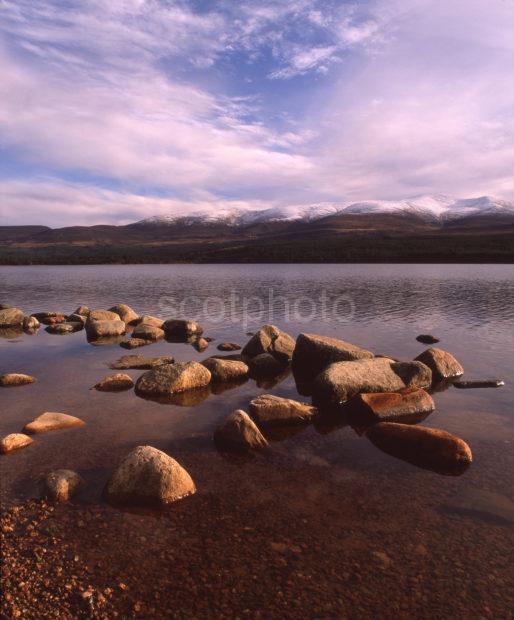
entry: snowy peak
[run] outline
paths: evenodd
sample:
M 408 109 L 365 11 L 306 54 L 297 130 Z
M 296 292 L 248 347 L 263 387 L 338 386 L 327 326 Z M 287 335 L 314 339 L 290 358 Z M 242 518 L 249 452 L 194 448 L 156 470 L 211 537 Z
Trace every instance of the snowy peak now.
M 277 222 L 310 222 L 333 216 L 367 214 L 391 214 L 415 216 L 426 221 L 437 221 L 441 222 L 479 215 L 509 215 L 514 217 L 514 203 L 485 196 L 474 198 L 459 199 L 442 194 L 425 195 L 397 201 L 385 200 L 371 200 L 356 202 L 342 202 L 336 203 L 326 202 L 307 205 L 294 205 L 257 210 L 241 209 L 231 209 L 202 210 L 183 215 L 170 214 L 163 216 L 156 216 L 137 222 L 141 224 L 183 225 L 184 226 L 221 224 L 234 227 L 244 227 L 257 224 Z

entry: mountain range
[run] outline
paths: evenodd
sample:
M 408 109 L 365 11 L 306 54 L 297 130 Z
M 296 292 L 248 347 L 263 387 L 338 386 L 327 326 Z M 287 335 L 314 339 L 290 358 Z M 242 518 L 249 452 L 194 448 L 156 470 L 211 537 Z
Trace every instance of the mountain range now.
M 260 210 L 220 210 L 155 216 L 127 225 L 100 225 L 53 228 L 45 226 L 0 226 L 0 263 L 9 264 L 42 263 L 155 262 L 407 262 L 514 262 L 514 203 L 485 196 L 471 199 L 463 199 L 442 195 L 431 195 L 396 201 L 376 200 L 277 207 Z

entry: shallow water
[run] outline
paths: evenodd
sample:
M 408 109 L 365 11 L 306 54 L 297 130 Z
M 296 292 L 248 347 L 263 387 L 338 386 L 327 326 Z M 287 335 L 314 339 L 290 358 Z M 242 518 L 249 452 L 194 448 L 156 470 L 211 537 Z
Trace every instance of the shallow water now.
M 215 450 L 211 436 L 218 423 L 234 408 L 246 409 L 250 399 L 261 392 L 299 398 L 291 374 L 275 385 L 259 386 L 253 381 L 218 394 L 202 393 L 192 407 L 143 401 L 132 392 L 100 393 L 89 388 L 109 372 L 106 364 L 129 352 L 116 345 L 96 346 L 87 343 L 84 331 L 64 336 L 49 335 L 41 328 L 38 334 L 0 338 L 0 372 L 23 372 L 37 376 L 37 384 L 0 390 L 0 434 L 15 432 L 42 411 L 62 411 L 85 419 L 86 427 L 37 436 L 31 447 L 1 458 L 3 500 L 9 503 L 35 496 L 37 474 L 62 467 L 78 470 L 89 484 L 82 501 L 98 503 L 103 484 L 120 458 L 136 445 L 149 444 L 164 450 L 184 464 L 197 483 L 199 499 L 206 505 L 233 493 L 254 510 L 276 511 L 276 527 L 288 515 L 309 522 L 331 514 L 331 523 L 342 529 L 352 527 L 352 548 L 373 540 L 372 553 L 383 553 L 380 537 L 393 537 L 386 552 L 401 565 L 405 533 L 418 535 L 435 559 L 446 548 L 455 548 L 476 564 L 478 585 L 480 562 L 493 575 L 486 584 L 491 598 L 505 590 L 505 580 L 496 588 L 494 574 L 506 579 L 505 554 L 512 540 L 512 493 L 514 478 L 514 422 L 512 417 L 514 350 L 514 270 L 513 266 L 441 265 L 164 265 L 163 266 L 0 267 L 0 300 L 29 312 L 52 310 L 70 313 L 81 304 L 105 309 L 121 301 L 144 313 L 172 319 L 180 312 L 203 323 L 205 334 L 215 339 L 203 354 L 189 345 L 163 342 L 132 351 L 150 356 L 171 355 L 180 360 L 200 360 L 216 353 L 216 344 L 225 340 L 245 344 L 249 332 L 270 321 L 294 336 L 303 331 L 336 336 L 382 354 L 410 360 L 427 347 L 414 340 L 418 334 L 430 333 L 441 339 L 437 346 L 452 352 L 464 365 L 467 379 L 500 378 L 507 382 L 501 389 L 458 390 L 453 387 L 434 395 L 437 410 L 422 423 L 452 432 L 470 443 L 475 460 L 461 477 L 447 477 L 425 471 L 380 452 L 348 426 L 330 429 L 307 426 L 273 438 L 272 451 L 249 461 L 227 460 Z M 438 565 L 443 577 L 454 577 L 449 559 Z M 128 370 L 135 379 L 144 371 Z M 479 595 L 472 605 L 482 606 Z M 473 573 L 465 577 L 473 584 Z

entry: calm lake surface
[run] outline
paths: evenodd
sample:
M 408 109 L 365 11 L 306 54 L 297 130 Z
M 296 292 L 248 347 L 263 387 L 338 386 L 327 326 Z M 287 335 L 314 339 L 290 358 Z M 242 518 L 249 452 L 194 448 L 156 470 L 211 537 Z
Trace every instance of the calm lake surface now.
M 422 424 L 447 430 L 467 441 L 473 451 L 474 463 L 461 477 L 447 477 L 426 471 L 382 453 L 348 426 L 321 428 L 311 425 L 274 437 L 270 452 L 245 461 L 227 459 L 215 450 L 211 434 L 223 418 L 235 408 L 248 409 L 248 401 L 262 392 L 300 399 L 292 375 L 286 375 L 275 384 L 258 385 L 254 380 L 220 393 L 203 393 L 192 403 L 161 404 L 137 397 L 134 392 L 100 393 L 89 388 L 110 372 L 106 364 L 129 352 L 116 345 L 91 346 L 84 331 L 65 336 L 49 335 L 42 327 L 36 335 L 0 334 L 0 372 L 25 372 L 38 378 L 37 384 L 0 391 L 0 434 L 14 433 L 43 411 L 60 411 L 81 417 L 86 427 L 37 436 L 31 447 L 1 458 L 2 499 L 7 505 L 37 496 L 36 476 L 55 468 L 78 470 L 89 484 L 80 502 L 101 505 L 101 488 L 120 459 L 136 445 L 149 444 L 166 451 L 186 467 L 197 484 L 199 493 L 176 509 L 194 519 L 200 502 L 207 520 L 223 504 L 238 506 L 232 525 L 235 535 L 265 518 L 266 525 L 251 544 L 265 549 L 274 540 L 301 549 L 314 579 L 322 579 L 331 607 L 313 608 L 311 617 L 367 617 L 379 612 L 375 598 L 383 595 L 382 617 L 511 618 L 514 500 L 514 266 L 498 265 L 143 265 L 139 266 L 0 267 L 0 299 L 29 313 L 43 311 L 73 312 L 80 304 L 99 309 L 126 302 L 140 313 L 167 318 L 196 318 L 214 340 L 203 354 L 189 345 L 161 342 L 132 352 L 150 356 L 172 355 L 179 360 L 202 360 L 214 354 L 220 341 L 244 344 L 261 325 L 272 322 L 295 337 L 303 331 L 341 338 L 381 354 L 411 360 L 427 347 L 414 340 L 421 333 L 437 335 L 440 347 L 453 353 L 465 367 L 465 379 L 504 378 L 505 388 L 462 390 L 452 388 L 434 394 L 437 409 Z M 165 533 L 169 517 L 124 513 L 105 506 L 105 519 L 123 519 L 123 527 Z M 264 617 L 290 613 L 281 608 L 273 591 L 262 605 Z M 242 592 L 241 606 L 253 610 L 251 588 Z M 289 558 L 287 578 L 296 584 L 299 579 Z M 358 573 L 373 575 L 374 583 L 354 577 Z M 378 581 L 386 585 L 383 591 L 372 586 Z M 144 371 L 128 370 L 134 379 Z M 302 600 L 292 585 L 291 595 Z

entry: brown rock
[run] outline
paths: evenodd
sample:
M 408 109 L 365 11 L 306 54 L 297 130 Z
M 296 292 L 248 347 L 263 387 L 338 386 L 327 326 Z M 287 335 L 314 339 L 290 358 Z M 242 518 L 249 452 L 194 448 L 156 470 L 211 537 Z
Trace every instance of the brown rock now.
M 91 310 L 88 315 L 88 322 L 101 321 L 119 321 L 121 320 L 120 316 L 116 313 L 111 311 L 99 309 Z
M 185 320 L 172 319 L 164 322 L 163 327 L 167 338 L 187 338 L 193 336 L 198 336 L 203 333 L 203 329 L 197 322 Z
M 227 383 L 237 381 L 246 378 L 248 375 L 248 367 L 243 361 L 225 360 L 218 358 L 209 358 L 201 363 L 211 372 L 212 382 L 225 382 Z
M 9 327 L 22 326 L 25 314 L 20 310 L 16 308 L 6 308 L 1 310 L 0 311 L 0 327 Z
M 417 357 L 416 360 L 422 362 L 432 370 L 433 383 L 437 383 L 444 380 L 460 376 L 464 373 L 464 369 L 454 356 L 444 350 L 436 348 L 429 348 Z
M 23 320 L 22 326 L 25 331 L 34 331 L 40 328 L 40 324 L 36 317 L 30 316 L 25 316 Z
M 126 330 L 126 326 L 124 322 L 120 320 L 87 320 L 86 327 L 86 332 L 89 339 L 98 339 L 123 335 Z
M 63 503 L 68 501 L 80 491 L 85 486 L 85 482 L 79 474 L 71 470 L 65 469 L 58 469 L 47 474 L 40 479 L 39 484 L 41 496 L 55 502 Z
M 386 453 L 406 461 L 419 467 L 437 472 L 446 475 L 460 475 L 468 468 L 472 461 L 472 454 L 468 445 L 461 439 L 445 431 L 421 426 L 415 426 L 390 422 L 381 422 L 370 427 L 366 434 L 373 444 Z
M 132 379 L 129 375 L 121 373 L 117 373 L 106 377 L 93 386 L 95 390 L 109 392 L 121 391 L 125 390 L 130 389 L 135 385 Z
M 142 355 L 124 355 L 115 362 L 108 365 L 113 369 L 134 369 L 147 370 L 166 364 L 171 364 L 174 362 L 174 358 L 170 356 L 150 357 L 146 357 Z
M 259 426 L 266 426 L 289 425 L 301 424 L 310 422 L 317 413 L 317 409 L 310 405 L 290 399 L 278 397 L 270 394 L 265 394 L 257 397 L 252 400 L 249 405 L 250 413 Z
M 192 345 L 198 352 L 202 352 L 206 350 L 209 346 L 209 342 L 206 338 L 200 337 L 198 338 L 197 339 L 193 341 Z
M 179 393 L 188 390 L 203 387 L 209 384 L 211 380 L 211 373 L 206 367 L 197 362 L 185 362 L 158 366 L 143 374 L 136 382 L 136 392 L 142 395 L 167 395 Z
M 164 320 L 150 315 L 144 315 L 139 318 L 138 324 L 142 324 L 151 325 L 155 327 L 157 327 L 161 329 L 163 328 Z
M 29 445 L 33 442 L 32 438 L 24 434 L 20 433 L 14 433 L 8 435 L 4 437 L 0 440 L 0 453 L 4 454 L 20 449 Z
M 87 320 L 87 316 L 82 315 L 77 313 L 73 313 L 73 314 L 68 315 L 66 320 L 67 322 L 76 323 L 80 323 L 84 326 Z
M 239 344 L 230 342 L 224 342 L 217 345 L 217 349 L 221 351 L 236 351 L 241 349 L 242 348 Z
M 64 313 L 58 312 L 38 312 L 40 313 L 35 313 L 31 315 L 35 318 L 41 323 L 47 325 L 52 325 L 64 322 L 66 321 L 66 317 Z
M 123 341 L 119 343 L 121 347 L 129 350 L 145 346 L 151 345 L 153 342 L 139 338 L 131 338 Z
M 427 344 L 434 344 L 440 341 L 439 340 L 439 339 L 429 334 L 421 334 L 416 337 L 416 340 L 422 343 Z
M 35 418 L 32 422 L 25 425 L 23 429 L 26 433 L 35 434 L 44 433 L 49 431 L 68 428 L 76 427 L 85 425 L 85 422 L 78 418 L 67 414 L 54 412 L 46 412 Z
M 479 380 L 457 381 L 453 382 L 454 387 L 461 389 L 491 388 L 496 388 L 504 386 L 505 384 L 504 380 L 492 379 L 485 380 Z
M 420 388 L 407 388 L 398 392 L 374 393 L 363 393 L 353 396 L 347 403 L 346 409 L 349 414 L 350 423 L 355 426 L 365 426 L 383 421 L 394 421 L 408 423 L 415 423 L 422 420 L 436 408 L 431 396 L 424 390 Z
M 164 331 L 157 327 L 148 324 L 140 323 L 135 328 L 131 336 L 134 338 L 155 342 L 163 338 L 164 338 Z
M 242 351 L 243 358 L 250 359 L 267 352 L 280 362 L 287 364 L 292 358 L 295 345 L 295 341 L 290 335 L 273 325 L 265 325 L 255 334 L 251 338 Z
M 127 324 L 135 324 L 140 318 L 138 314 L 129 306 L 125 304 L 118 304 L 109 309 L 110 311 L 119 315 L 120 319 Z
M 258 428 L 246 412 L 240 410 L 236 410 L 230 414 L 216 430 L 214 434 L 214 440 L 218 449 L 238 452 L 242 452 L 257 449 L 261 449 L 267 447 L 268 443 Z
M 161 507 L 195 493 L 196 489 L 193 481 L 187 471 L 176 461 L 165 453 L 150 446 L 139 446 L 130 452 L 119 465 L 108 482 L 104 490 L 104 497 L 115 504 L 149 506 Z
M 90 311 L 90 310 L 87 306 L 83 305 L 82 305 L 78 307 L 73 314 L 77 314 L 86 317 L 89 315 Z
M 36 379 L 33 377 L 25 374 L 19 373 L 7 373 L 0 376 L 0 387 L 9 387 L 20 386 L 35 383 Z
M 84 324 L 81 322 L 63 322 L 50 325 L 48 325 L 45 329 L 48 333 L 58 335 L 63 335 L 73 333 L 81 330 L 84 328 Z
M 387 358 L 374 358 L 374 359 L 343 362 L 337 362 L 331 365 L 316 378 L 312 386 L 313 401 L 318 405 L 331 407 L 339 405 L 354 395 L 363 392 L 391 392 L 398 391 L 407 387 L 417 387 L 428 388 L 431 383 L 431 372 L 429 368 L 420 362 L 394 362 Z
M 353 361 L 363 359 L 372 359 L 375 354 L 350 343 L 334 338 L 307 333 L 301 333 L 297 339 L 292 362 L 293 366 L 293 372 L 301 381 L 312 380 L 320 373 L 327 368 L 330 364 L 341 361 Z

